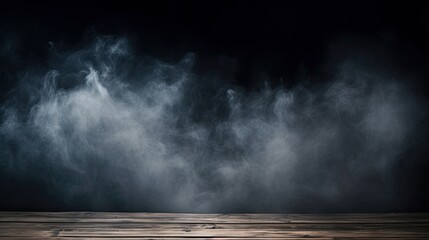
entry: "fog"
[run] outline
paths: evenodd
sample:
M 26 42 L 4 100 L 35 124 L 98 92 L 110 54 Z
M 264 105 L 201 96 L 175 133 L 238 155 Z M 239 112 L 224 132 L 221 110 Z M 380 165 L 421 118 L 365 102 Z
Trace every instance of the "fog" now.
M 7 193 L 2 198 L 6 207 L 53 209 L 183 212 L 294 212 L 359 211 L 363 210 L 386 211 L 393 209 L 400 194 L 393 184 L 398 160 L 409 149 L 423 110 L 404 79 L 400 79 L 384 68 L 370 67 L 352 58 L 346 58 L 336 64 L 329 81 L 317 84 L 306 84 L 305 80 L 291 87 L 266 83 L 255 89 L 247 89 L 231 83 L 215 72 L 206 75 L 194 69 L 199 60 L 198 53 L 187 53 L 180 61 L 168 62 L 134 53 L 133 46 L 126 38 L 98 37 L 90 44 L 79 49 L 57 50 L 53 44 L 49 67 L 35 71 L 31 65 L 1 106 L 0 143 L 0 174 L 14 184 L 2 183 Z M 21 196 L 28 196 L 20 192 L 32 190 L 35 198 L 14 201 Z

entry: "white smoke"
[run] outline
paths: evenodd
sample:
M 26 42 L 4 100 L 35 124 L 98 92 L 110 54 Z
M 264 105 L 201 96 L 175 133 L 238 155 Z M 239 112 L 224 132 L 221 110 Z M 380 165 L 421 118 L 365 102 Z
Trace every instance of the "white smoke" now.
M 390 183 L 392 178 L 391 169 L 399 155 L 407 150 L 407 139 L 411 136 L 416 119 L 410 117 L 417 108 L 415 101 L 400 82 L 383 73 L 368 70 L 352 61 L 343 62 L 331 82 L 322 85 L 309 87 L 301 85 L 291 89 L 266 87 L 250 92 L 225 83 L 214 76 L 208 79 L 193 72 L 196 55 L 188 54 L 178 63 L 165 63 L 148 58 L 134 56 L 126 40 L 99 39 L 91 47 L 69 54 L 60 54 L 54 58 L 55 62 L 43 77 L 29 74 L 14 91 L 2 108 L 3 114 L 0 130 L 2 173 L 36 182 L 46 187 L 45 196 L 51 196 L 65 208 L 82 208 L 96 210 L 185 211 L 313 211 L 324 210 L 353 211 L 357 203 L 370 203 L 381 210 L 396 194 Z

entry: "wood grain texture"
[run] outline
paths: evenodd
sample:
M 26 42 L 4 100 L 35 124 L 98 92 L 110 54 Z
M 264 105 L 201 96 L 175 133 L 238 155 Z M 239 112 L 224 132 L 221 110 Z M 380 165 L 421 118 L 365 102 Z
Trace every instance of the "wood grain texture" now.
M 191 238 L 195 240 L 208 239 L 242 240 L 247 239 L 317 239 L 321 240 L 334 239 L 429 239 L 429 213 L 394 213 L 372 214 L 224 214 L 148 213 L 87 212 L 0 212 L 0 239 L 55 239 L 59 240 L 104 239 L 160 239 L 179 240 Z

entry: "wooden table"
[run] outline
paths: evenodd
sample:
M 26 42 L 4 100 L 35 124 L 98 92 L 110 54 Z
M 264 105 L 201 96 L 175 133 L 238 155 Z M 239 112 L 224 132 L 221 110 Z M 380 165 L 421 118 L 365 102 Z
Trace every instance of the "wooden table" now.
M 59 239 L 63 240 L 90 239 L 169 239 L 173 240 L 186 238 L 201 239 L 207 239 L 211 238 L 241 240 L 250 238 L 257 239 L 384 239 L 429 239 L 429 213 L 373 214 L 267 214 L 209 214 L 143 213 L 93 212 L 0 212 L 0 239 Z

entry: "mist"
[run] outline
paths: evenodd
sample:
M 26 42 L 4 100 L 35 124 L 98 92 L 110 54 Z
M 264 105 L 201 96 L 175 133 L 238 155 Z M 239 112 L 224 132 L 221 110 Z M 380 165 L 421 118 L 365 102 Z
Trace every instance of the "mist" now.
M 318 84 L 306 84 L 305 80 L 291 87 L 266 83 L 255 89 L 247 89 L 233 83 L 214 71 L 204 74 L 194 68 L 199 61 L 198 53 L 187 53 L 180 61 L 166 62 L 153 57 L 136 54 L 127 38 L 98 37 L 90 44 L 79 49 L 58 50 L 52 45 L 49 66 L 36 71 L 29 66 L 20 81 L 6 97 L 1 107 L 0 138 L 0 172 L 3 179 L 11 180 L 2 182 L 4 208 L 20 207 L 26 209 L 62 210 L 193 212 L 315 212 L 388 211 L 396 209 L 401 193 L 395 187 L 395 174 L 398 170 L 398 163 L 412 146 L 414 137 L 423 118 L 423 108 L 407 83 L 385 68 L 364 64 L 351 57 L 337 62 L 329 80 Z

